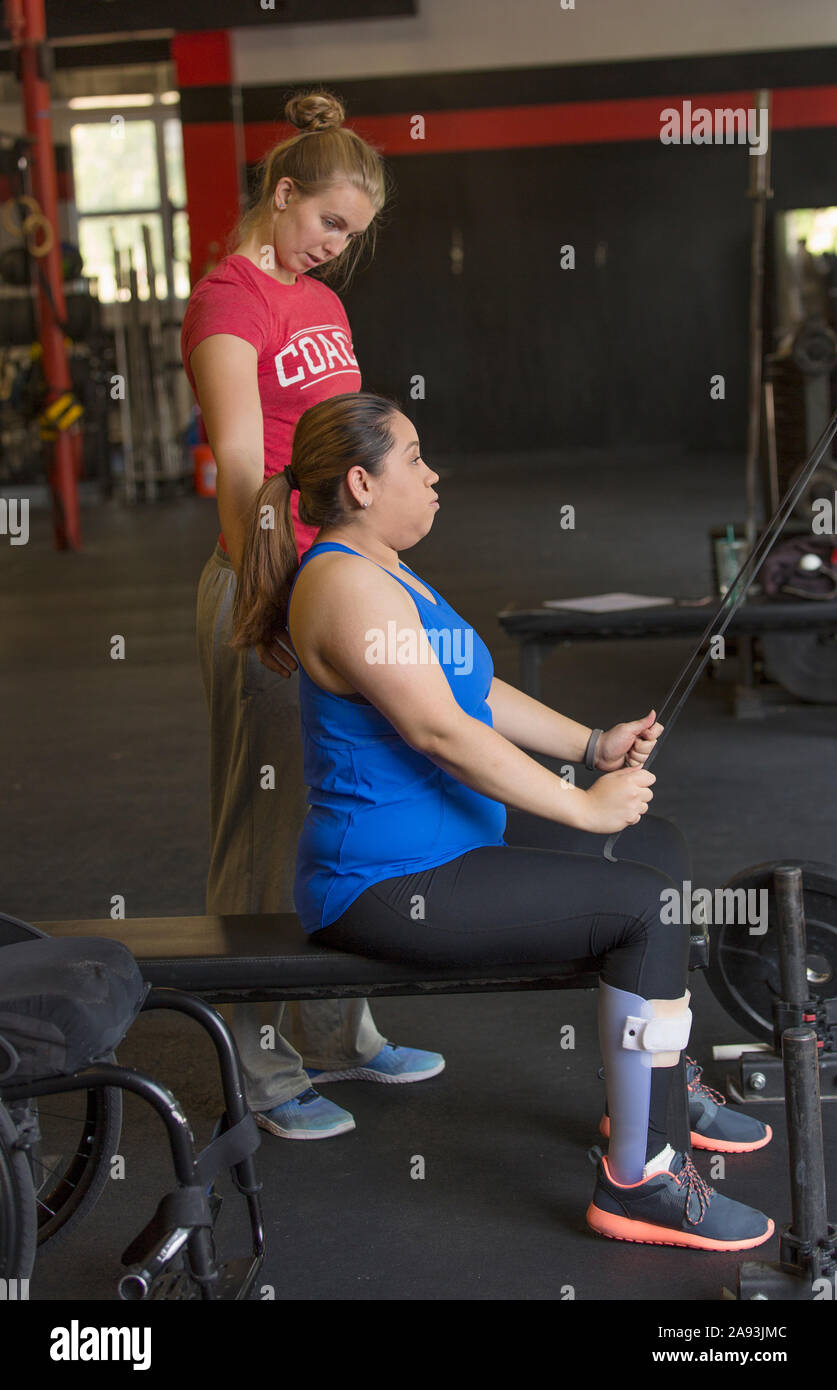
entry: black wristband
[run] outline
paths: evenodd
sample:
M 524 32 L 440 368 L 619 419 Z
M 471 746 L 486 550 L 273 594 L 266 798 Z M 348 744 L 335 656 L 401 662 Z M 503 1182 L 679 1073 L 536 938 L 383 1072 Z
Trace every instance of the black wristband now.
M 601 729 L 593 729 L 585 751 L 584 759 L 584 763 L 587 768 L 594 771 L 596 767 L 596 750 L 598 741 L 603 732 Z

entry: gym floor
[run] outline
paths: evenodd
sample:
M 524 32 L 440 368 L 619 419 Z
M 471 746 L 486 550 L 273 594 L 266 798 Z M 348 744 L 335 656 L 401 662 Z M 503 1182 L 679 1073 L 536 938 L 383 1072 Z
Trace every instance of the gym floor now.
M 594 1181 L 586 1150 L 596 1141 L 602 1099 L 593 992 L 544 993 L 377 1000 L 373 1012 L 385 1037 L 445 1053 L 447 1069 L 431 1081 L 400 1088 L 348 1082 L 322 1089 L 356 1115 L 355 1133 L 304 1145 L 265 1136 L 255 1159 L 263 1185 L 268 1251 L 258 1286 L 285 1300 L 554 1300 L 609 1300 L 706 1301 L 734 1286 L 739 1258 L 606 1241 L 589 1232 L 583 1219 Z M 99 504 L 82 512 L 84 550 L 74 555 L 53 551 L 48 512 L 33 509 L 29 545 L 0 547 L 5 786 L 0 822 L 3 910 L 27 920 L 108 916 L 113 894 L 124 895 L 127 916 L 202 914 L 207 857 L 207 722 L 194 645 L 194 601 L 198 575 L 218 532 L 213 502 L 182 498 L 132 509 Z M 708 529 L 743 516 L 743 464 L 739 457 L 693 457 L 659 449 L 647 453 L 590 450 L 512 457 L 436 458 L 442 503 L 432 534 L 404 559 L 475 625 L 492 649 L 498 676 L 519 683 L 518 653 L 495 619 L 501 608 L 614 589 L 695 597 L 711 593 Z M 676 820 L 692 847 L 695 885 L 714 888 L 745 866 L 781 858 L 834 859 L 832 795 L 837 775 L 833 708 L 787 700 L 760 719 L 735 722 L 728 708 L 729 676 L 700 682 L 657 764 L 653 812 Z M 36 1261 L 30 1296 L 37 1300 L 115 1299 L 120 1253 L 173 1183 L 162 1128 L 143 1102 L 127 1096 L 122 1146 L 126 1178 L 111 1182 L 90 1218 Z M 690 644 L 648 641 L 570 647 L 556 651 L 543 667 L 543 700 L 574 718 L 604 727 L 658 708 Z M 139 1018 L 119 1052 L 120 1059 L 171 1086 L 203 1144 L 221 1107 L 213 1052 L 201 1030 L 178 1016 L 160 1013 Z M 776 1133 L 767 1150 L 728 1159 L 720 1189 L 769 1213 L 779 1228 L 790 1217 L 783 1105 L 756 1107 Z M 747 1041 L 698 975 L 692 975 L 694 1026 L 689 1051 L 705 1065 L 705 1081 L 722 1088 L 724 1067 L 712 1063 L 712 1044 Z M 223 1213 L 231 1244 L 246 1248 L 243 1203 L 231 1197 Z M 823 1106 L 827 1155 L 837 1139 L 837 1107 Z M 560 507 L 569 501 L 576 509 L 575 531 L 560 528 Z M 126 638 L 126 661 L 109 659 L 113 635 Z M 575 1050 L 559 1046 L 564 1023 L 575 1027 Z M 425 1180 L 410 1178 L 413 1156 L 425 1158 Z M 700 1173 L 710 1178 L 710 1155 L 695 1154 Z M 777 1259 L 775 1237 L 755 1258 Z

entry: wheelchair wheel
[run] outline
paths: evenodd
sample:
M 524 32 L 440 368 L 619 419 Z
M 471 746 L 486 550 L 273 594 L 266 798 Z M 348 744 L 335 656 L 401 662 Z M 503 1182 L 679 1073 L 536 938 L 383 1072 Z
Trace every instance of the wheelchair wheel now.
M 0 1279 L 29 1279 L 33 1267 L 37 1240 L 36 1205 L 30 1169 L 25 1153 L 18 1147 L 18 1133 L 7 1111 L 0 1104 Z
M 65 1236 L 70 1226 L 90 1212 L 107 1184 L 112 1156 L 118 1151 L 122 1116 L 122 1092 L 117 1088 L 92 1088 L 86 1091 L 46 1095 L 9 1108 L 21 1137 L 25 1136 L 26 1150 L 37 1207 L 37 1245 Z

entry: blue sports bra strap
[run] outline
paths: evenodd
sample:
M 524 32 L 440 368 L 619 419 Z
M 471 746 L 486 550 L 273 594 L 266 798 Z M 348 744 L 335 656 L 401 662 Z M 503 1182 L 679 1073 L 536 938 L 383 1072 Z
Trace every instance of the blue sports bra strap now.
M 289 593 L 289 601 L 296 579 L 304 566 L 313 553 L 320 551 L 337 550 L 356 555 L 368 559 L 357 551 L 342 543 L 332 542 L 318 542 L 306 551 L 301 561 Z M 392 572 L 376 562 L 369 560 L 374 564 L 402 584 L 410 594 L 422 598 L 438 607 L 439 605 L 432 599 L 428 599 L 399 576 L 392 574 Z M 403 562 L 399 562 L 408 573 L 413 574 L 414 578 L 419 579 Z
M 313 554 L 323 551 L 332 550 L 348 550 L 350 549 L 340 543 L 330 542 L 321 542 L 313 545 L 304 553 L 294 577 L 289 591 L 288 602 L 289 603 L 297 579 L 301 571 Z M 351 551 L 348 553 L 357 553 Z
M 300 563 L 300 569 L 316 551 L 341 550 L 356 554 L 358 553 L 341 543 L 333 542 L 317 542 L 312 545 L 304 554 Z

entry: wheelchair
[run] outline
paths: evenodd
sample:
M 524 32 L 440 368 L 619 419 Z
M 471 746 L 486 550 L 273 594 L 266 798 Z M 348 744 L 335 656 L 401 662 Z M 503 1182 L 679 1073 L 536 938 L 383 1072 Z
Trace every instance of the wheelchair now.
M 38 1247 L 65 1234 L 90 1211 L 106 1185 L 121 1131 L 122 1091 L 132 1091 L 153 1107 L 165 1126 L 177 1187 L 162 1198 L 153 1217 L 120 1257 L 126 1268 L 117 1288 L 121 1299 L 238 1300 L 248 1298 L 264 1257 L 264 1227 L 253 1155 L 262 1138 L 246 1103 L 235 1042 L 221 1017 L 202 1000 L 181 990 L 153 988 L 145 982 L 130 951 L 119 942 L 89 938 L 56 940 L 21 920 L 0 913 L 0 1279 L 28 1280 Z M 113 1053 L 141 1011 L 169 1008 L 186 1014 L 207 1031 L 216 1050 L 226 1108 L 207 1147 L 197 1154 L 187 1117 L 171 1091 L 140 1071 L 119 1066 Z M 214 1232 L 222 1202 L 214 1181 L 225 1167 L 247 1208 L 250 1253 L 221 1261 Z

